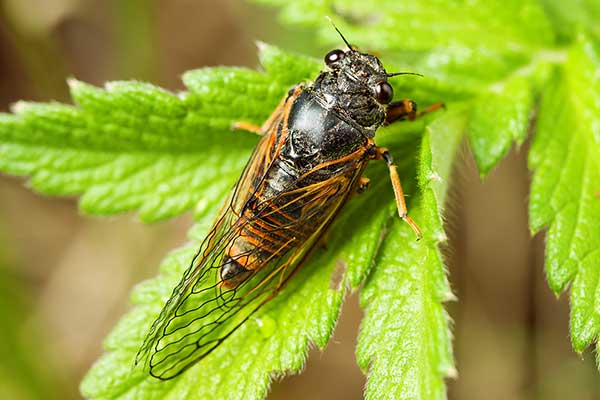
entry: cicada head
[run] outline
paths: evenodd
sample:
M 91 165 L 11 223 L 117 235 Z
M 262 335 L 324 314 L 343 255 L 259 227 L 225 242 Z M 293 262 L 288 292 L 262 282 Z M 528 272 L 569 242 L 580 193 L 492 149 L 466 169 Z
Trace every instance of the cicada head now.
M 376 102 L 382 106 L 389 104 L 393 97 L 393 89 L 387 80 L 388 74 L 385 70 L 381 62 L 376 56 L 366 53 L 362 53 L 351 47 L 349 50 L 345 51 L 337 49 L 329 52 L 325 57 L 325 61 L 330 70 L 337 73 L 341 88 L 345 87 L 350 88 L 359 89 L 365 94 L 369 94 Z
M 327 68 L 318 76 L 313 87 L 315 91 L 323 100 L 329 109 L 335 109 L 372 133 L 384 123 L 386 108 L 393 98 L 393 89 L 388 81 L 388 77 L 396 74 L 388 74 L 379 59 L 374 55 L 360 52 L 348 43 L 341 33 L 336 29 L 348 47 L 347 50 L 336 49 L 327 53 L 324 58 Z
M 327 108 L 334 109 L 349 118 L 362 127 L 373 132 L 382 125 L 385 119 L 385 111 L 387 106 L 393 98 L 393 89 L 387 81 L 386 72 L 378 58 L 370 54 L 362 53 L 352 49 L 345 51 L 337 49 L 329 52 L 325 57 L 325 61 L 328 68 L 317 77 L 313 87 L 316 93 L 326 104 Z

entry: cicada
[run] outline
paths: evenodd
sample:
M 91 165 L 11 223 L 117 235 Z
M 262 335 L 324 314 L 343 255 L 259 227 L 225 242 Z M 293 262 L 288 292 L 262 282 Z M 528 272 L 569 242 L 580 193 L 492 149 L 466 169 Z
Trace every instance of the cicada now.
M 387 73 L 379 59 L 374 55 L 361 52 L 350 44 L 335 27 L 347 47 L 346 51 L 338 49 L 328 52 L 324 58 L 326 67 L 312 83 L 298 84 L 289 91 L 267 121 L 260 127 L 245 123 L 237 123 L 234 127 L 258 133 L 261 138 L 242 173 L 194 258 L 151 328 L 138 354 L 137 361 L 144 359 L 152 376 L 161 379 L 173 378 L 206 356 L 229 337 L 263 305 L 277 294 L 315 247 L 352 193 L 364 189 L 369 181 L 361 175 L 370 160 L 382 160 L 387 163 L 400 218 L 407 222 L 419 238 L 422 232 L 408 215 L 401 185 L 392 157 L 386 149 L 375 145 L 374 136 L 379 127 L 406 119 L 411 120 L 422 114 L 417 112 L 416 104 L 411 99 L 392 102 L 393 90 L 387 79 L 403 73 Z M 424 111 L 438 109 L 438 104 Z

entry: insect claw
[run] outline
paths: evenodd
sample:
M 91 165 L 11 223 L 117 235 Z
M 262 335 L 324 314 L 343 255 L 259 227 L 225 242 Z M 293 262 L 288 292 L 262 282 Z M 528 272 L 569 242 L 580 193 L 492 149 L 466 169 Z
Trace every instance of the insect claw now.
M 415 234 L 416 236 L 416 240 L 419 241 L 422 239 L 422 233 L 419 227 L 418 226 L 408 215 L 404 215 L 404 217 L 400 216 L 411 228 Z

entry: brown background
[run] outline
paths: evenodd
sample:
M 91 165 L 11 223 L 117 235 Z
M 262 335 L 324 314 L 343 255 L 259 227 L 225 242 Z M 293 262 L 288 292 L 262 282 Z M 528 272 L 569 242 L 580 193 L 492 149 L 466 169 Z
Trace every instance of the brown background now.
M 77 384 L 101 351 L 101 341 L 128 308 L 128 294 L 133 284 L 156 274 L 158 263 L 168 251 L 183 243 L 191 220 L 189 214 L 164 224 L 142 225 L 133 214 L 101 219 L 78 214 L 75 199 L 44 198 L 27 190 L 24 179 L 0 176 L 0 269 L 12 291 L 8 305 L 14 321 L 5 318 L 0 328 L 13 330 L 15 343 L 0 343 L 0 392 L 12 399 L 79 398 Z M 528 174 L 524 150 L 514 152 L 481 184 L 468 150 L 464 149 L 458 159 L 447 219 L 451 240 L 447 255 L 452 286 L 460 301 L 448 305 L 453 320 L 458 378 L 449 382 L 450 399 L 600 399 L 600 382 L 590 351 L 580 357 L 571 351 L 568 336 L 568 303 L 566 295 L 557 300 L 546 286 L 543 270 L 543 237 L 529 238 L 527 223 Z M 183 89 L 179 76 L 183 71 L 209 65 L 256 65 L 254 40 L 260 39 L 318 55 L 319 48 L 312 45 L 309 31 L 283 29 L 275 21 L 274 11 L 232 0 L 108 0 L 0 0 L 0 110 L 8 111 L 10 104 L 20 99 L 68 101 L 65 79 L 69 75 L 101 86 L 106 80 L 143 79 L 173 90 Z M 359 399 L 365 379 L 354 361 L 355 340 L 362 313 L 355 294 L 348 298 L 334 338 L 324 353 L 313 350 L 304 373 L 273 384 L 270 399 Z

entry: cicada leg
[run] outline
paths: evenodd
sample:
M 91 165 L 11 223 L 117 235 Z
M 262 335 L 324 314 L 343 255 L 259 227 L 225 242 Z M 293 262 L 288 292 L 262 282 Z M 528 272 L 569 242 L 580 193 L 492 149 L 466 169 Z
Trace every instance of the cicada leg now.
M 374 147 L 374 151 L 373 158 L 376 159 L 385 161 L 388 167 L 391 181 L 396 201 L 399 216 L 408 224 L 417 236 L 417 240 L 421 239 L 422 235 L 421 231 L 417 224 L 408 216 L 408 212 L 404 198 L 403 191 L 397 170 L 397 168 L 393 161 L 392 157 L 387 149 L 383 147 Z
M 248 122 L 235 122 L 232 127 L 235 130 L 243 130 L 254 133 L 261 136 L 264 134 L 261 127 L 258 126 Z
M 412 121 L 421 116 L 439 109 L 446 106 L 442 103 L 437 103 L 430 106 L 423 111 L 417 112 L 417 106 L 415 102 L 409 99 L 405 99 L 400 101 L 389 104 L 387 108 L 386 115 L 385 125 L 388 125 L 394 122 L 408 119 Z

